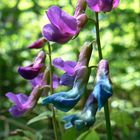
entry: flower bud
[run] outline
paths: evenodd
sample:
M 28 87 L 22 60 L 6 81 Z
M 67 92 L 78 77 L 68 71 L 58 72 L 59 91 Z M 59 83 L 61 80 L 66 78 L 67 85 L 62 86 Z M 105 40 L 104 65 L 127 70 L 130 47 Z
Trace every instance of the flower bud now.
M 40 39 L 35 41 L 35 42 L 28 46 L 29 49 L 38 49 L 43 47 L 45 43 L 46 42 L 48 41 L 44 38 L 42 38 Z

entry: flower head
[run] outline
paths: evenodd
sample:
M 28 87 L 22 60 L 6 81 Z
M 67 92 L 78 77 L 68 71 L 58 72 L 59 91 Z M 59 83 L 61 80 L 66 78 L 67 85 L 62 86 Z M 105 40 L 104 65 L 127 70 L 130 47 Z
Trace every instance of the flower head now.
M 41 70 L 44 66 L 44 62 L 46 57 L 45 53 L 43 51 L 39 52 L 39 53 L 35 59 L 33 63 L 34 64 L 32 64 L 28 66 L 22 67 L 20 66 L 18 69 L 19 74 L 24 78 L 30 80 L 34 78 L 39 74 Z
M 35 106 L 38 100 L 41 95 L 43 88 L 37 87 L 35 88 L 34 88 L 29 97 L 27 95 L 19 93 L 20 94 L 16 94 L 16 95 L 10 92 L 9 91 L 6 95 L 15 105 L 10 108 L 9 111 L 10 112 L 12 116 L 17 117 L 19 117 L 31 111 Z
M 87 3 L 90 9 L 91 8 L 93 11 L 98 12 L 108 12 L 112 10 L 112 9 L 117 7 L 119 3 L 120 0 L 86 0 Z
M 112 96 L 112 87 L 109 76 L 109 65 L 107 60 L 102 59 L 99 63 L 98 66 L 98 68 L 96 80 L 97 80 L 92 94 L 94 94 L 95 98 L 97 99 L 98 105 L 98 109 L 101 109 L 104 105 L 110 96 Z
M 76 75 L 76 71 L 83 66 L 88 66 L 88 65 L 90 58 L 92 50 L 92 46 L 91 43 L 87 43 L 87 41 L 82 48 L 79 55 L 78 62 L 72 61 L 65 61 L 60 58 L 56 58 L 53 60 L 53 64 L 55 67 L 60 69 L 64 71 L 65 73 L 61 76 L 60 80 L 60 84 L 62 85 L 71 86 L 72 88 L 74 80 Z
M 73 88 L 70 90 L 66 92 L 62 92 L 56 93 L 47 97 L 43 100 L 43 104 L 45 105 L 49 103 L 51 103 L 58 109 L 62 111 L 66 112 L 73 108 L 77 103 L 78 102 L 85 91 L 86 87 L 89 77 L 89 71 L 87 67 L 83 66 L 83 67 L 77 70 L 76 73 L 77 73 L 74 81 Z
M 84 25 L 86 21 L 86 15 L 84 15 L 80 17 L 77 18 L 77 17 L 69 15 L 65 12 L 60 9 L 60 8 L 56 6 L 51 6 L 46 13 L 49 20 L 50 20 L 50 24 L 46 24 L 43 28 L 42 33 L 45 38 L 50 41 L 56 42 L 62 44 L 68 41 L 73 38 L 76 34 L 78 34 L 80 30 Z

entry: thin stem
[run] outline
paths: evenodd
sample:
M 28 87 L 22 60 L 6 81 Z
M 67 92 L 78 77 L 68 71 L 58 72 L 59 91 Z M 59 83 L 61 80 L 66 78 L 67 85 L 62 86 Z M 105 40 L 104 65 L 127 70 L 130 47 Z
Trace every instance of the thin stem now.
M 51 47 L 49 42 L 47 42 L 48 46 L 48 50 L 49 54 L 48 53 L 49 57 L 49 61 L 50 73 L 50 93 L 53 94 L 53 82 L 52 78 L 53 74 L 52 69 L 52 64 L 51 51 Z M 53 106 L 51 106 L 51 107 L 53 114 L 52 121 L 54 130 L 55 140 L 58 140 L 57 132 L 57 128 L 55 115 L 55 111 Z
M 104 111 L 106 122 L 106 128 L 108 140 L 112 140 L 112 133 L 110 121 L 110 116 L 108 104 L 108 101 L 107 101 L 104 107 Z M 103 59 L 102 51 L 101 46 L 100 40 L 99 25 L 98 13 L 97 12 L 95 13 L 96 19 L 96 36 L 97 44 L 98 48 L 99 60 Z
M 96 19 L 96 40 L 98 48 L 99 59 L 101 60 L 103 58 L 101 46 L 100 39 L 99 25 L 98 13 L 97 12 L 95 13 Z

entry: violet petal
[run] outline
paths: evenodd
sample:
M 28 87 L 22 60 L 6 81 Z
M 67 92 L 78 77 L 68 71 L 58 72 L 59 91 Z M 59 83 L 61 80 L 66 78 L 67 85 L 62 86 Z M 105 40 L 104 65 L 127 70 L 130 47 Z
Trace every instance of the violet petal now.
M 19 74 L 24 78 L 30 80 L 36 77 L 39 73 L 42 67 L 40 64 L 40 66 L 35 68 L 33 67 L 32 66 L 32 65 L 24 67 L 19 67 L 18 70 Z
M 47 15 L 51 23 L 60 30 L 64 33 L 67 33 L 72 35 L 76 34 L 77 27 L 77 23 L 75 18 L 74 17 L 69 15 L 65 12 L 60 9 L 60 8 L 56 6 L 53 6 L 49 8 L 47 12 Z
M 54 89 L 58 87 L 59 85 L 60 78 L 56 75 L 53 75 L 53 87 Z
M 70 40 L 73 36 L 65 33 L 62 33 L 61 30 L 60 30 L 53 25 L 52 24 L 48 24 L 44 26 L 43 29 L 42 33 L 45 38 L 50 41 L 56 42 L 62 44 Z
M 65 73 L 61 76 L 60 81 L 60 85 L 69 86 L 69 87 L 73 87 L 74 79 L 75 81 L 75 76 L 71 76 L 66 73 Z
M 60 58 L 55 58 L 53 61 L 53 65 L 58 68 L 66 72 L 70 75 L 73 76 L 75 73 L 74 67 L 76 64 L 76 62 L 72 61 L 64 61 Z

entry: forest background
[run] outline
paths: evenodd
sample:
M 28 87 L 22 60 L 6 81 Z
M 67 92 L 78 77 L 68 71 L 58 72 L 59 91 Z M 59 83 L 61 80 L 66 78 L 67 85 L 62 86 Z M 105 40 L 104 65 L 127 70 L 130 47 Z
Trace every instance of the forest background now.
M 45 12 L 50 6 L 55 5 L 59 6 L 72 15 L 76 4 L 76 0 L 11 0 L 10 2 L 7 0 L 1 0 L 0 3 L 0 139 L 3 140 L 45 140 L 53 140 L 53 130 L 48 117 L 46 114 L 41 118 L 32 122 L 31 124 L 27 125 L 27 122 L 34 117 L 46 111 L 45 109 L 40 103 L 35 109 L 33 113 L 25 117 L 16 119 L 11 116 L 8 111 L 12 103 L 5 97 L 5 93 L 9 91 L 16 93 L 29 93 L 31 87 L 26 80 L 25 80 L 18 74 L 17 70 L 18 66 L 30 64 L 37 53 L 39 50 L 29 50 L 27 47 L 33 42 L 42 36 L 41 33 L 41 29 L 45 22 Z M 101 42 L 103 50 L 103 54 L 104 58 L 108 59 L 110 63 L 110 71 L 113 84 L 113 95 L 109 101 L 110 103 L 111 117 L 111 121 L 113 132 L 113 136 L 114 140 L 139 140 L 140 136 L 140 61 L 140 4 L 139 0 L 121 0 L 119 7 L 111 12 L 107 13 L 100 13 L 100 26 Z M 95 27 L 93 21 L 89 19 L 88 23 L 76 39 L 70 41 L 64 45 L 54 44 L 52 46 L 52 57 L 54 58 L 60 56 L 66 60 L 76 60 L 82 45 L 87 41 L 92 41 L 93 37 L 95 37 Z M 94 138 L 94 140 L 105 140 L 106 136 L 105 131 L 105 122 L 103 110 L 97 114 L 98 122 L 97 120 L 92 130 L 93 133 L 88 132 L 77 132 L 74 128 L 64 131 L 63 128 L 63 123 L 60 124 L 62 128 L 62 140 L 73 140 L 80 139 L 80 136 L 85 134 L 89 136 L 84 140 L 91 140 L 90 137 Z M 95 65 L 98 59 L 97 48 L 95 47 L 92 55 L 94 55 L 90 61 L 90 65 Z M 82 108 L 87 97 L 87 94 L 81 101 L 71 112 L 78 112 Z M 96 74 L 93 70 L 89 85 L 89 89 L 92 89 L 94 78 Z M 92 19 L 94 18 L 94 13 L 87 9 L 88 16 Z M 64 114 L 62 112 L 58 112 L 57 119 L 60 120 Z

